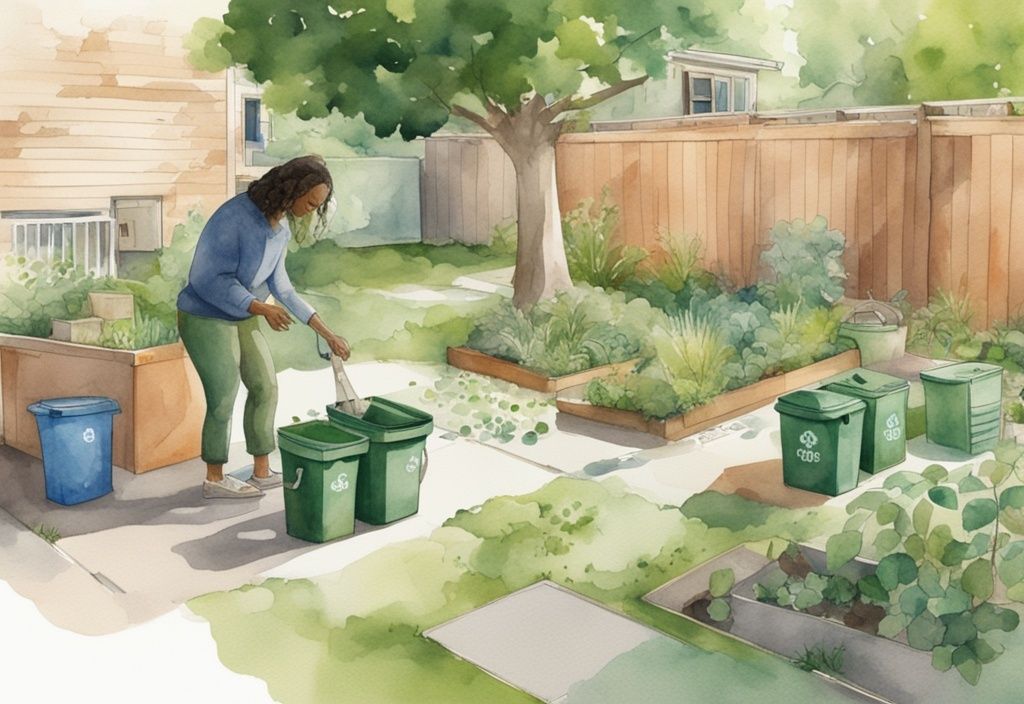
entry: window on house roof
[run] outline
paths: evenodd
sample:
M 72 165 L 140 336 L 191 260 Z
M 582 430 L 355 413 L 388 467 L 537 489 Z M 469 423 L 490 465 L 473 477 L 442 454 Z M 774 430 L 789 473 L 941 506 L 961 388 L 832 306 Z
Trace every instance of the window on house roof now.
M 685 72 L 684 89 L 686 96 L 687 114 L 698 114 L 736 112 L 747 112 L 750 108 L 750 79 L 745 77 L 694 72 Z

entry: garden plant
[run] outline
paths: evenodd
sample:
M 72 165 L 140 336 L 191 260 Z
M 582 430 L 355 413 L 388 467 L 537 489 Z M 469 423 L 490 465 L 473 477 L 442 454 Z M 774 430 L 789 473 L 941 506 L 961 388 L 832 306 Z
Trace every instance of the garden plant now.
M 914 649 L 931 652 L 933 667 L 943 671 L 955 668 L 967 683 L 978 684 L 984 666 L 1003 654 L 999 635 L 1017 629 L 1020 619 L 1015 602 L 1024 604 L 1024 450 L 1011 442 L 998 446 L 994 459 L 983 462 L 976 473 L 972 464 L 950 471 L 936 463 L 920 473 L 901 471 L 887 477 L 881 489 L 867 491 L 848 505 L 845 529 L 826 539 L 826 570 L 817 572 L 798 545 L 790 543 L 778 556 L 774 568 L 755 585 L 755 596 L 761 601 L 831 619 L 875 635 L 902 641 Z M 730 615 L 726 596 L 732 587 L 732 574 L 712 574 L 708 612 L 712 620 L 725 621 Z M 875 562 L 857 560 L 862 554 Z

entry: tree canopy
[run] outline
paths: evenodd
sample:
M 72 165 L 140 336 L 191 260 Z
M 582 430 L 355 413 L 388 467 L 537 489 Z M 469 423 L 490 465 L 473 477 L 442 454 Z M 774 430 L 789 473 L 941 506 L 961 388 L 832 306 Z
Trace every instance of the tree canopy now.
M 258 82 L 266 84 L 264 99 L 270 108 L 305 118 L 324 117 L 334 110 L 351 117 L 361 113 L 381 138 L 397 131 L 406 139 L 429 135 L 445 124 L 451 113 L 485 117 L 498 111 L 513 114 L 533 96 L 541 96 L 559 112 L 586 107 L 652 77 L 664 77 L 666 52 L 719 36 L 721 19 L 739 11 L 743 0 L 677 0 L 654 2 L 622 2 L 613 0 L 306 0 L 233 0 L 223 19 L 226 28 L 215 35 L 207 29 L 206 57 L 223 60 L 217 49 L 226 50 L 231 62 L 246 65 Z

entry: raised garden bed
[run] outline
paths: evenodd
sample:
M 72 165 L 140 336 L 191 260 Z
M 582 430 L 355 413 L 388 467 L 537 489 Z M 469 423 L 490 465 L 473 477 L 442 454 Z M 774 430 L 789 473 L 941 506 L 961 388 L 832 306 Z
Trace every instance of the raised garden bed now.
M 628 373 L 639 363 L 638 359 L 596 367 L 576 373 L 557 377 L 551 377 L 513 362 L 505 360 L 465 347 L 449 347 L 447 351 L 447 363 L 456 368 L 504 380 L 525 388 L 548 393 L 554 393 L 576 386 L 585 384 L 594 379 Z
M 721 394 L 708 404 L 666 419 L 647 419 L 641 413 L 593 405 L 582 399 L 583 387 L 572 389 L 556 400 L 557 409 L 568 414 L 652 434 L 667 440 L 678 440 L 727 421 L 758 408 L 787 392 L 807 386 L 860 366 L 860 353 L 856 350 L 850 350 L 811 365 L 780 375 L 767 378 L 750 385 Z
M 955 672 L 943 674 L 931 666 L 931 653 L 915 650 L 897 641 L 864 632 L 828 619 L 758 601 L 754 594 L 754 584 L 776 563 L 741 546 L 717 557 L 645 596 L 645 601 L 718 630 L 742 641 L 792 660 L 807 648 L 844 648 L 842 681 L 856 689 L 872 693 L 892 702 L 947 701 L 950 686 L 959 686 Z M 708 576 L 718 569 L 732 569 L 738 579 L 730 594 L 731 617 L 723 622 L 711 621 L 702 605 L 708 598 Z M 812 561 L 825 562 L 824 552 L 804 547 L 803 552 Z M 874 571 L 875 563 L 859 559 L 855 562 L 866 574 Z
M 121 406 L 121 414 L 114 416 L 113 437 L 113 463 L 136 474 L 195 458 L 200 454 L 201 429 L 205 406 L 201 383 L 180 342 L 136 351 L 117 350 L 22 336 L 0 335 L 0 368 L 2 372 L 3 429 L 5 444 L 38 458 L 41 454 L 35 418 L 26 410 L 29 404 L 46 398 L 85 396 L 101 396 L 114 399 Z

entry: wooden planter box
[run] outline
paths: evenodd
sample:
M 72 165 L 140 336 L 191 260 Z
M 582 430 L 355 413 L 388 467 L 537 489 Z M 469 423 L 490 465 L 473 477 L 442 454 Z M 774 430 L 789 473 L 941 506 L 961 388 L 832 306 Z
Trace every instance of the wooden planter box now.
M 114 399 L 121 406 L 121 413 L 113 418 L 113 462 L 116 466 L 139 473 L 199 457 L 205 402 L 201 383 L 181 343 L 134 351 L 115 350 L 21 336 L 0 335 L 0 369 L 4 443 L 38 458 L 41 454 L 35 417 L 27 410 L 29 404 L 48 398 L 83 396 L 101 396 Z
M 641 413 L 593 405 L 580 398 L 558 398 L 555 403 L 559 411 L 597 421 L 649 433 L 668 440 L 677 440 L 720 424 L 765 405 L 782 394 L 807 386 L 860 366 L 860 353 L 856 350 L 851 350 L 800 369 L 765 379 L 750 385 L 721 394 L 708 404 L 667 419 L 645 419 Z M 574 390 L 573 396 L 582 396 L 582 389 Z
M 585 384 L 591 380 L 629 372 L 639 363 L 639 359 L 601 366 L 564 376 L 550 377 L 522 366 L 516 363 L 497 358 L 466 347 L 448 348 L 447 353 L 448 365 L 464 370 L 501 379 L 522 387 L 542 392 L 553 393 L 575 386 Z

